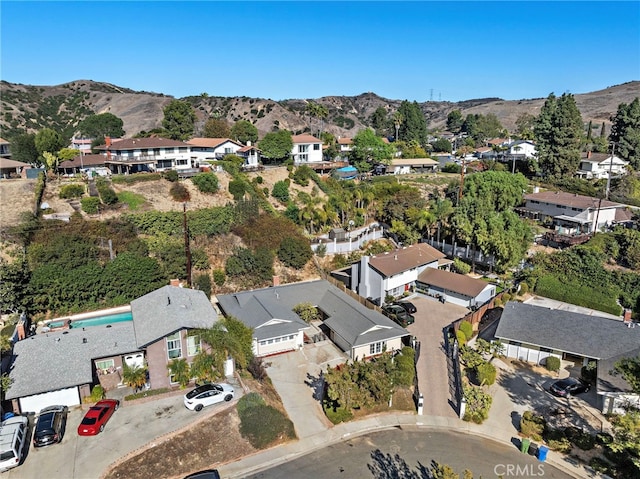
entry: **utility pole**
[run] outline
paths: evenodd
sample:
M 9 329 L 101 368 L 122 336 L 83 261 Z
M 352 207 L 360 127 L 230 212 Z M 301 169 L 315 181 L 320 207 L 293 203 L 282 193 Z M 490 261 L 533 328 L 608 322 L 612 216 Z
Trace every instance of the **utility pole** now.
M 192 273 L 191 256 L 188 231 L 186 209 L 186 201 L 183 205 L 183 220 L 184 238 L 186 259 L 186 263 L 187 285 L 191 287 L 192 278 L 191 277 Z
M 614 154 L 615 150 L 615 143 L 612 143 L 612 151 L 610 159 L 610 165 L 609 172 L 607 180 L 605 194 L 604 196 L 608 201 L 610 192 L 610 183 L 612 171 L 612 167 Z M 596 214 L 594 230 L 594 233 L 596 233 L 598 228 L 598 223 L 602 200 L 602 196 L 599 200 L 597 209 Z

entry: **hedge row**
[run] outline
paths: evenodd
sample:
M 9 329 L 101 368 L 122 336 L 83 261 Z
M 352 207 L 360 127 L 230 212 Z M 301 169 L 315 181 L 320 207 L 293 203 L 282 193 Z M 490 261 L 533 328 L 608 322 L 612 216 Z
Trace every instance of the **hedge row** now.
M 616 303 L 617 293 L 610 288 L 599 290 L 595 290 L 576 281 L 560 281 L 557 277 L 550 275 L 546 275 L 539 278 L 536 283 L 535 290 L 536 294 L 553 299 L 605 312 L 619 316 L 623 309 Z

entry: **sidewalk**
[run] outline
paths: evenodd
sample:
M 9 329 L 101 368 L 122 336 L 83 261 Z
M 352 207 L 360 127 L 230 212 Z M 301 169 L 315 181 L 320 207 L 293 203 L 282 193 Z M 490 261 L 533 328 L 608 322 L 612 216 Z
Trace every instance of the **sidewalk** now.
M 433 430 L 439 429 L 462 432 L 510 445 L 514 448 L 514 455 L 520 454 L 515 448 L 511 438 L 517 437 L 515 429 L 510 429 L 486 423 L 480 425 L 464 422 L 456 418 L 432 416 L 421 416 L 409 414 L 387 414 L 369 417 L 361 420 L 339 424 L 317 434 L 243 458 L 235 462 L 220 466 L 218 469 L 222 477 L 231 479 L 244 477 L 250 474 L 255 474 L 280 464 L 339 442 L 380 430 L 396 428 L 413 428 Z M 577 478 L 590 478 L 597 477 L 596 473 L 581 466 L 575 465 L 567 457 L 549 450 L 546 463 Z

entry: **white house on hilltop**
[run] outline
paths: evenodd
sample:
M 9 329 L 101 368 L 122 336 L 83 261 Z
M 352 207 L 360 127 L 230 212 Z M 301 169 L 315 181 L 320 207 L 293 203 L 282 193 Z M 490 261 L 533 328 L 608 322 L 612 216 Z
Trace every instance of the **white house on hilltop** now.
M 318 163 L 323 161 L 322 141 L 309 134 L 304 134 L 292 136 L 293 146 L 291 154 L 295 164 Z
M 608 178 L 610 173 L 612 178 L 627 174 L 627 169 L 628 163 L 617 156 L 605 153 L 597 153 L 587 152 L 582 155 L 579 169 L 577 173 L 578 177 L 590 179 L 601 179 Z

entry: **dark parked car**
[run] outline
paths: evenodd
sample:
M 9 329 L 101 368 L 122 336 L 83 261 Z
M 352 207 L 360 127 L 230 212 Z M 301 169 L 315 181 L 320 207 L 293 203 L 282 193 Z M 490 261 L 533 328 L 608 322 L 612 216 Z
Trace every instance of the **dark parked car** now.
M 416 306 L 412 303 L 408 301 L 397 301 L 396 303 L 405 309 L 407 313 L 412 314 L 413 314 L 417 312 Z
M 57 405 L 59 406 L 50 406 L 41 410 L 37 419 L 35 430 L 33 436 L 33 442 L 35 447 L 40 447 L 49 445 L 60 442 L 63 438 L 66 427 L 68 408 L 67 406 Z
M 414 316 L 410 314 L 402 307 L 396 304 L 391 304 L 389 305 L 384 305 L 382 308 L 382 313 L 389 318 L 398 324 L 403 327 L 407 327 L 408 325 L 413 324 L 415 320 Z
M 204 470 L 206 471 L 202 471 L 191 474 L 185 477 L 184 479 L 220 479 L 219 471 L 215 470 Z
M 585 382 L 578 379 L 569 377 L 565 379 L 554 382 L 550 387 L 550 392 L 555 395 L 561 397 L 566 397 L 578 394 L 587 392 L 590 388 L 589 384 Z

